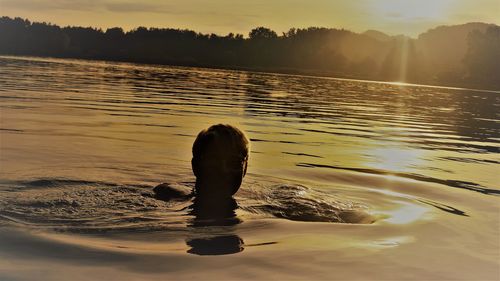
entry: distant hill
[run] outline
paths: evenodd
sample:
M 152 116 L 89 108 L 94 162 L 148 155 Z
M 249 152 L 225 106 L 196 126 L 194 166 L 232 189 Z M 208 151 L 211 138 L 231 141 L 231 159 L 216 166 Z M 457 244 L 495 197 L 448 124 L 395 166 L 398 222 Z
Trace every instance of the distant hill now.
M 465 68 L 463 61 L 468 49 L 468 45 L 467 38 L 470 32 L 476 30 L 483 33 L 490 27 L 495 27 L 495 24 L 475 23 L 468 23 L 460 25 L 446 26 L 439 26 L 419 35 L 415 43 L 417 51 L 420 55 L 422 61 L 426 66 L 425 72 L 439 80 L 439 75 L 452 75 L 458 73 L 463 72 Z
M 342 54 L 354 62 L 353 69 L 359 74 L 367 75 L 371 77 L 375 76 L 379 79 L 393 81 L 392 80 L 434 84 L 454 84 L 459 85 L 468 84 L 472 81 L 466 81 L 470 74 L 466 60 L 471 42 L 469 38 L 470 33 L 474 31 L 484 33 L 490 28 L 499 29 L 498 25 L 474 22 L 458 25 L 436 27 L 421 34 L 415 39 L 402 35 L 391 36 L 377 30 L 369 30 L 359 34 L 354 34 L 344 39 L 341 45 Z M 358 69 L 375 63 L 378 67 L 377 73 L 366 73 L 366 69 Z M 500 78 L 493 82 L 494 86 L 500 89 Z M 500 45 L 497 51 L 500 55 Z M 404 65 L 407 69 L 401 69 Z M 489 55 L 494 56 L 493 52 Z M 404 62 L 400 61 L 404 58 Z
M 377 40 L 382 41 L 387 41 L 391 40 L 391 36 L 388 35 L 382 32 L 375 30 L 368 30 L 362 33 L 362 34 Z

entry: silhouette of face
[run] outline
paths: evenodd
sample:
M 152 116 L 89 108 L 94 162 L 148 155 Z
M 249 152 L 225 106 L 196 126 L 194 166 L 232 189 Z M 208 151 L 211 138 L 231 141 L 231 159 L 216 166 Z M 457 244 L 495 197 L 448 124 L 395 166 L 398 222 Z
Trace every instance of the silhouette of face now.
M 200 185 L 196 191 L 197 195 L 202 196 L 209 196 L 213 198 L 230 197 L 237 192 L 242 182 L 243 177 L 246 173 L 247 163 L 247 156 L 243 156 L 233 151 L 228 150 L 223 145 L 212 144 L 206 152 L 195 160 L 193 157 L 192 164 L 194 173 Z

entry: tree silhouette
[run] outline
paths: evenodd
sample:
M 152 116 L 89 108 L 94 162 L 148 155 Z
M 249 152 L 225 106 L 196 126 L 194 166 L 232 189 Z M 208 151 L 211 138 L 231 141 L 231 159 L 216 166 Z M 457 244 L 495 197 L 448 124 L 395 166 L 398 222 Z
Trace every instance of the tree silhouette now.
M 254 29 L 249 33 L 249 38 L 252 40 L 259 40 L 274 39 L 278 38 L 277 33 L 268 28 L 262 27 L 258 27 Z
M 500 56 L 500 27 L 494 26 L 484 32 L 472 32 L 468 38 L 468 50 L 464 58 L 459 62 L 454 56 L 444 59 L 442 64 L 436 64 L 436 55 L 424 59 L 423 53 L 446 55 L 446 50 L 436 50 L 436 48 L 445 48 L 450 40 L 446 40 L 446 34 L 453 30 L 453 36 L 465 32 L 486 26 L 478 23 L 459 26 L 456 30 L 452 27 L 440 28 L 428 31 L 422 38 L 413 39 L 402 36 L 390 36 L 375 32 L 359 34 L 342 29 L 312 27 L 303 29 L 292 28 L 280 36 L 274 31 L 265 27 L 258 27 L 251 30 L 247 39 L 241 34 L 230 33 L 225 36 L 197 33 L 191 30 L 141 27 L 125 32 L 120 26 L 104 30 L 88 27 L 61 27 L 47 23 L 39 23 L 20 18 L 0 17 L 0 54 L 64 57 L 193 66 L 233 68 L 295 73 L 328 75 L 342 77 L 428 83 L 469 84 L 483 87 L 500 87 L 498 76 Z M 433 71 L 435 65 L 439 65 L 439 71 Z
M 486 32 L 474 31 L 469 34 L 468 41 L 469 48 L 464 60 L 467 70 L 468 79 L 480 84 L 490 84 L 500 87 L 500 38 L 500 27 L 495 26 L 487 28 Z

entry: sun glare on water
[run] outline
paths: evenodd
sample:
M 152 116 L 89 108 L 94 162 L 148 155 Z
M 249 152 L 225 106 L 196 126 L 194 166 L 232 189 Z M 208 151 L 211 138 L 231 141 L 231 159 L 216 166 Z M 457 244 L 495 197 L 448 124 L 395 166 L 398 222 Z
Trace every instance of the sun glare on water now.
M 386 171 L 393 172 L 410 172 L 414 165 L 415 165 L 422 161 L 422 156 L 419 152 L 401 147 L 383 147 L 379 148 L 373 149 L 369 152 L 374 156 L 375 161 L 366 163 L 370 166 Z

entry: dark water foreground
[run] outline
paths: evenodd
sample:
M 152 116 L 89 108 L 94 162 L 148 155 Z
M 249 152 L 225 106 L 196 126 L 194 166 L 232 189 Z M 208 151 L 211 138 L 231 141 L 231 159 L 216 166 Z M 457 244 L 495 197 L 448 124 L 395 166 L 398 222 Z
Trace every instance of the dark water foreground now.
M 499 93 L 269 74 L 67 60 L 0 57 L 0 280 L 30 280 L 245 279 L 437 279 L 498 280 L 500 276 L 499 140 Z M 215 123 L 232 123 L 245 130 L 252 140 L 249 173 L 236 197 L 239 206 L 230 220 L 216 223 L 198 220 L 189 210 L 190 202 L 162 202 L 151 197 L 152 188 L 161 181 L 189 186 L 193 180 L 190 169 L 191 145 L 198 131 Z

